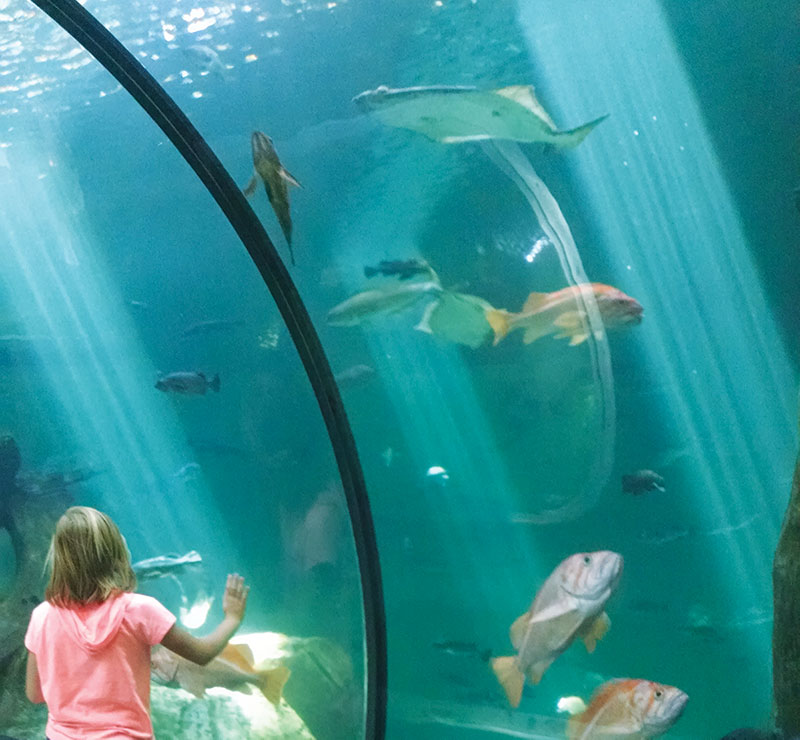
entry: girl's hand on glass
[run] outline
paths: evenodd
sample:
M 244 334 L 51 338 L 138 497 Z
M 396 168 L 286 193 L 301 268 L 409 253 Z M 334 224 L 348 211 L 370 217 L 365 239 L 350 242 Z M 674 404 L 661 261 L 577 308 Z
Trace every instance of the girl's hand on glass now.
M 228 574 L 223 600 L 223 611 L 226 617 L 231 617 L 241 622 L 244 616 L 249 589 L 244 583 L 244 578 L 237 574 Z

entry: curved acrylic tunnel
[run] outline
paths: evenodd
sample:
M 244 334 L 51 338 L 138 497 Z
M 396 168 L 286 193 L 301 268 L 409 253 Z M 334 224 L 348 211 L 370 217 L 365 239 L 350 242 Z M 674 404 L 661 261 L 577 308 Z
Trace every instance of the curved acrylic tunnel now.
M 171 687 L 153 689 L 156 732 L 181 738 L 167 718 L 175 701 L 246 737 L 374 738 L 404 738 L 564 737 L 563 697 L 589 697 L 605 680 L 632 675 L 675 685 L 691 700 L 667 739 L 716 738 L 737 727 L 767 725 L 769 713 L 770 559 L 789 485 L 795 443 L 793 373 L 769 283 L 755 270 L 747 208 L 795 224 L 754 186 L 738 184 L 748 208 L 734 202 L 718 153 L 728 132 L 707 127 L 739 117 L 737 106 L 706 86 L 701 97 L 690 67 L 662 5 L 702 38 L 702 24 L 673 2 L 622 0 L 618 4 L 465 0 L 258 0 L 249 3 L 86 0 L 0 0 L 0 19 L 12 41 L 0 42 L 0 229 L 10 247 L 1 253 L 0 416 L 19 442 L 24 464 L 18 484 L 25 491 L 67 471 L 87 480 L 57 487 L 55 498 L 35 498 L 45 519 L 68 498 L 106 509 L 120 522 L 136 559 L 198 550 L 203 564 L 141 584 L 193 625 L 219 616 L 218 585 L 227 569 L 241 569 L 254 584 L 245 632 L 255 646 L 292 665 L 285 712 L 268 730 L 263 712 L 228 724 L 223 692 L 197 701 Z M 608 608 L 613 627 L 594 653 L 570 646 L 511 712 L 489 659 L 514 654 L 508 630 L 556 565 L 572 553 L 609 549 L 625 556 L 624 576 Z M 529 82 L 564 129 L 610 115 L 575 149 L 503 142 L 442 143 L 378 114 L 366 116 L 352 98 L 378 86 L 465 84 L 487 89 Z M 519 311 L 532 291 L 552 293 L 592 281 L 620 289 L 622 314 L 609 314 L 594 292 L 546 329 L 552 334 L 525 345 L 526 324 L 494 345 L 486 307 Z M 250 202 L 275 248 L 238 193 L 251 176 L 250 133 L 269 134 L 283 164 L 303 188 L 290 188 L 295 266 L 261 183 Z M 0 645 L 17 645 L 39 573 L 20 573 L 0 559 L 0 629 Z M 202 396 L 160 393 L 152 384 L 169 371 L 205 372 Z M 352 296 L 370 290 L 387 304 L 368 319 L 328 312 Z M 435 272 L 409 278 L 370 274 L 381 261 L 425 258 Z M 32 5 L 46 9 L 126 85 L 160 129 L 91 57 Z M 21 720 L 0 696 L 0 732 L 26 737 Z M 105 34 L 109 30 L 176 102 L 174 107 Z M 652 469 L 666 492 L 637 477 L 623 489 L 623 476 Z M 7 530 L 0 528 L 0 554 L 14 550 Z M 432 133 L 428 108 L 417 128 Z

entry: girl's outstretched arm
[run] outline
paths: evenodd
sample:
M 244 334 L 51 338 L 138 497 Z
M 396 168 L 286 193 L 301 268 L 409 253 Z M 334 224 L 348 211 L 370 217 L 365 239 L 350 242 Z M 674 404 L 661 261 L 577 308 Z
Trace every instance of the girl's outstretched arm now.
M 224 618 L 212 633 L 199 639 L 180 627 L 173 625 L 163 638 L 160 644 L 178 655 L 199 665 L 205 665 L 219 654 L 239 627 L 244 615 L 249 588 L 244 583 L 244 579 L 237 574 L 228 575 L 223 601 Z
M 29 651 L 28 654 L 26 672 L 26 685 L 25 689 L 27 698 L 33 703 L 44 703 L 44 698 L 42 694 L 37 662 L 35 654 Z

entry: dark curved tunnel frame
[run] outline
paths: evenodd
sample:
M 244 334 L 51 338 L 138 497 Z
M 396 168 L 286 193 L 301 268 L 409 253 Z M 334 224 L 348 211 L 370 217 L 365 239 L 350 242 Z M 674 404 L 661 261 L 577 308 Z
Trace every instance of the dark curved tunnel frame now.
M 385 738 L 387 690 L 387 652 L 384 602 L 376 537 L 366 487 L 353 436 L 331 369 L 310 318 L 290 276 L 262 225 L 228 172 L 179 107 L 135 58 L 93 15 L 74 0 L 31 0 L 83 46 L 132 96 L 163 131 L 206 186 L 239 236 L 271 293 L 294 342 L 320 407 L 337 462 L 352 524 L 361 579 L 365 627 L 367 677 L 365 732 L 367 738 L 377 740 Z

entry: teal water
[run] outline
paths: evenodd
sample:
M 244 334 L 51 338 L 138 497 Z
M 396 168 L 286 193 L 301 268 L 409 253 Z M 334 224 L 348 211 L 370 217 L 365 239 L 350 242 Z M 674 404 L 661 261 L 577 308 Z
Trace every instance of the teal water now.
M 290 192 L 297 264 L 291 271 L 336 373 L 363 364 L 375 372 L 341 389 L 369 488 L 383 570 L 389 644 L 390 738 L 564 737 L 558 698 L 590 693 L 611 677 L 638 677 L 679 686 L 691 700 L 669 738 L 718 738 L 738 726 L 768 727 L 770 719 L 771 559 L 789 489 L 796 447 L 796 239 L 797 119 L 790 102 L 798 87 L 796 10 L 783 1 L 761 9 L 747 3 L 440 0 L 256 1 L 246 4 L 86 3 L 164 85 L 242 186 L 251 177 L 250 131 L 264 130 L 303 189 Z M 227 570 L 243 571 L 253 586 L 245 631 L 325 638 L 346 651 L 351 668 L 343 690 L 356 707 L 363 701 L 363 633 L 357 565 L 335 464 L 313 395 L 279 315 L 242 246 L 207 193 L 160 132 L 105 72 L 37 10 L 20 0 L 0 0 L 0 261 L 0 425 L 18 440 L 26 471 L 92 467 L 99 474 L 72 489 L 76 501 L 108 510 L 126 534 L 134 559 L 198 549 L 204 567 L 175 583 L 166 579 L 145 587 L 174 610 L 216 593 Z M 368 286 L 363 266 L 412 256 L 427 259 L 445 285 L 516 312 L 531 291 L 553 291 L 586 279 L 616 286 L 644 306 L 643 322 L 576 347 L 550 337 L 523 346 L 519 334 L 473 349 L 413 330 L 423 306 L 350 328 L 327 325 L 330 308 Z M 626 558 L 621 586 L 607 607 L 613 627 L 593 655 L 574 644 L 511 711 L 489 668 L 478 656 L 446 654 L 435 643 L 458 641 L 510 656 L 508 629 L 555 566 L 570 553 L 614 549 Z M 379 86 L 532 84 L 557 125 L 567 128 L 610 114 L 575 150 L 550 151 L 539 145 L 441 144 L 358 113 L 350 98 Z M 182 370 L 220 373 L 220 392 L 200 397 L 165 396 L 152 387 L 159 374 Z M 664 475 L 667 490 L 634 497 L 621 493 L 620 476 L 644 467 Z M 316 737 L 359 737 L 359 722 L 331 723 L 337 706 L 321 707 Z M 283 257 L 289 253 L 261 188 L 252 203 Z M 198 44 L 217 52 L 211 65 L 187 49 Z M 13 585 L 8 542 L 0 582 Z M 206 321 L 230 322 L 216 330 L 191 329 Z M 435 465 L 447 470 L 448 480 L 425 475 Z

